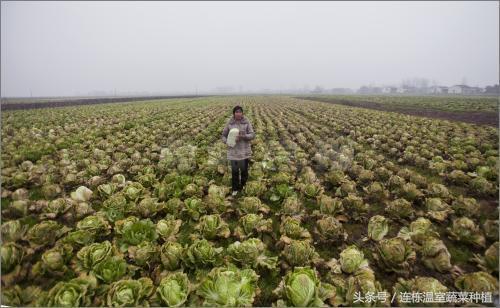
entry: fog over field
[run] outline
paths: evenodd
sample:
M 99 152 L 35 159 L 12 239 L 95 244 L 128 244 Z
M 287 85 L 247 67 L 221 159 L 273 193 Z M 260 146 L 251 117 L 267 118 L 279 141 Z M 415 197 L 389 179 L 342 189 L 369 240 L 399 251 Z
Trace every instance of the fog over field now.
M 497 2 L 275 2 L 1 2 L 1 97 L 30 96 L 74 96 L 94 94 L 124 95 L 128 93 L 159 94 L 179 93 L 244 92 L 271 89 L 276 91 L 320 87 L 358 88 L 364 85 L 399 85 L 404 78 L 427 78 L 431 84 L 448 86 L 465 83 L 471 86 L 484 86 L 498 83 L 499 65 L 499 6 Z

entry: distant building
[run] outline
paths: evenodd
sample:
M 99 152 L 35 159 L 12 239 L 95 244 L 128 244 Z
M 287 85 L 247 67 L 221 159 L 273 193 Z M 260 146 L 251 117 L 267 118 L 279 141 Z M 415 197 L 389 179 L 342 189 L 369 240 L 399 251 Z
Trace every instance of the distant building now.
M 397 93 L 397 89 L 399 88 L 393 87 L 385 87 L 383 88 L 382 88 L 381 92 L 385 94 L 393 94 Z
M 465 85 L 455 85 L 451 87 L 450 86 L 448 94 L 465 94 L 466 90 L 469 87 Z
M 419 92 L 418 89 L 418 88 L 410 86 L 405 86 L 397 88 L 396 93 L 403 94 L 414 94 Z
M 484 89 L 483 89 L 479 87 L 472 87 L 465 85 L 456 85 L 451 87 L 450 86 L 448 93 L 453 94 L 471 95 L 475 94 L 479 94 L 484 92 Z
M 358 89 L 357 93 L 362 94 L 378 94 L 382 93 L 382 88 L 378 87 L 373 87 L 363 86 L 359 89 Z
M 430 88 L 430 93 L 433 94 L 448 94 L 448 89 L 450 88 L 443 86 L 435 86 Z

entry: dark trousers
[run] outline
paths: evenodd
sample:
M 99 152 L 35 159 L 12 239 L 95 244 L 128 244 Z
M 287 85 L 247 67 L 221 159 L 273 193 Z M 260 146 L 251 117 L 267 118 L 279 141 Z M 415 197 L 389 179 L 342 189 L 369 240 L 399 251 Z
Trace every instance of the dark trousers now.
M 232 190 L 234 191 L 241 190 L 246 183 L 248 178 L 248 171 L 249 159 L 246 159 L 242 160 L 231 160 L 232 178 Z M 241 174 L 241 178 L 240 180 L 240 176 Z

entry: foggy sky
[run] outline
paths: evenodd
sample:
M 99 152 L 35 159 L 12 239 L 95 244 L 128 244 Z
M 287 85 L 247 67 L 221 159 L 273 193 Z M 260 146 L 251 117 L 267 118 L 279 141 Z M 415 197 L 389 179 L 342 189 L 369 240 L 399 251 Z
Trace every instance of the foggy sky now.
M 446 86 L 460 83 L 466 78 L 467 84 L 483 86 L 498 83 L 499 69 L 499 2 L 350 2 L 148 2 L 1 2 L 1 96 L 30 96 L 31 89 L 33 96 L 70 96 L 96 90 L 125 92 L 130 91 L 168 92 L 185 91 L 208 91 L 217 87 L 232 86 L 243 90 L 304 88 L 317 86 L 358 88 L 363 85 L 399 85 L 404 78 L 424 77 Z

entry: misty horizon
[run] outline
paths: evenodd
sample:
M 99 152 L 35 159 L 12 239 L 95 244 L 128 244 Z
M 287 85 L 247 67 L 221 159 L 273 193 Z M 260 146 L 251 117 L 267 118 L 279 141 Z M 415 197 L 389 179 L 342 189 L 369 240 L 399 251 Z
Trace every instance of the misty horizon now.
M 117 96 L 121 93 L 187 93 L 200 94 L 214 92 L 248 93 L 267 90 L 275 92 L 316 88 L 347 88 L 355 90 L 363 86 L 400 86 L 405 79 L 418 77 L 428 79 L 429 85 L 450 86 L 460 84 L 483 87 L 498 83 L 499 65 L 499 30 L 498 2 L 289 2 L 1 2 L 1 97 L 16 97 L 83 96 L 96 91 Z

